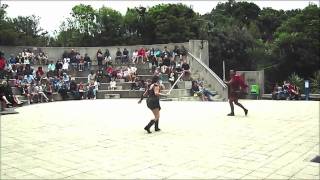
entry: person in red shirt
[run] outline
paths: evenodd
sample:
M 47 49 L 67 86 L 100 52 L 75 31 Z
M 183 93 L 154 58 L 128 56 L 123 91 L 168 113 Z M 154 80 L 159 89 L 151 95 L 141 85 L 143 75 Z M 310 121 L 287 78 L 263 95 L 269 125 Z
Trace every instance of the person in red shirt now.
M 38 82 L 39 80 L 40 82 L 41 78 L 43 78 L 45 74 L 41 66 L 39 66 L 37 71 L 36 72 L 36 76 Z
M 229 97 L 229 102 L 231 110 L 231 113 L 228 114 L 228 116 L 234 116 L 234 107 L 233 102 L 244 110 L 246 116 L 248 113 L 248 109 L 246 109 L 243 105 L 238 102 L 239 96 L 241 91 L 248 87 L 244 82 L 239 75 L 236 74 L 236 71 L 232 70 L 230 70 L 230 81 L 226 82 L 225 82 L 229 87 L 228 95 Z
M 4 52 L 3 54 L 0 50 L 0 79 L 3 79 L 4 77 L 5 72 L 6 60 L 4 57 Z
M 144 61 L 146 57 L 146 53 L 144 48 L 140 48 L 138 52 L 138 62 L 139 64 L 139 59 L 141 59 L 141 61 L 144 65 L 145 62 Z

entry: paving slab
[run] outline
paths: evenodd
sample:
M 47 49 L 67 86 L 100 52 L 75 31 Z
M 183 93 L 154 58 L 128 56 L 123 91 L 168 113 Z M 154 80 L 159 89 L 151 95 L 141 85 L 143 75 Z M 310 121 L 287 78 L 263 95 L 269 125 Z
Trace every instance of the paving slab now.
M 250 110 L 247 117 L 239 107 L 235 107 L 235 117 L 226 116 L 230 110 L 227 102 L 213 102 L 165 101 L 161 102 L 160 132 L 147 133 L 142 129 L 153 117 L 151 111 L 146 107 L 145 100 L 141 105 L 137 104 L 138 99 L 99 99 L 95 100 L 69 101 L 37 104 L 21 107 L 15 109 L 18 114 L 0 115 L 1 131 L 0 155 L 1 165 L 1 179 L 150 179 L 301 179 L 319 179 L 319 163 L 309 162 L 313 158 L 319 154 L 319 101 L 282 101 L 260 100 L 240 100 L 242 104 Z

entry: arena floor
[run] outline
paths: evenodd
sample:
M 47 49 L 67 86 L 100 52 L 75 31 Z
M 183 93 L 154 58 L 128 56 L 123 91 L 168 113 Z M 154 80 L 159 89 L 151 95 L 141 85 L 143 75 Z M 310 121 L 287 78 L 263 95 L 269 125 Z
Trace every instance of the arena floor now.
M 1 179 L 132 179 L 136 178 L 145 179 L 240 179 L 319 179 L 319 163 L 309 162 L 313 158 L 319 154 L 319 101 L 283 101 L 261 100 L 245 100 L 239 101 L 250 110 L 247 118 L 241 109 L 235 106 L 236 117 L 225 116 L 230 112 L 228 102 L 177 102 L 173 101 L 161 102 L 162 108 L 160 122 L 161 131 L 148 134 L 142 129 L 152 117 L 151 111 L 147 108 L 145 103 L 137 104 L 138 99 L 126 99 L 110 100 L 92 100 L 57 102 L 31 105 L 15 109 L 19 114 L 1 116 Z

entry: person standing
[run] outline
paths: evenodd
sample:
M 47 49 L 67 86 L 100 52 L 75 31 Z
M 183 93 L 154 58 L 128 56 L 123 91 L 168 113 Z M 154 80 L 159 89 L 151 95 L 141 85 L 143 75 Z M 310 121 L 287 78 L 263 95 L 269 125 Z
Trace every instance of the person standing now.
M 160 102 L 160 96 L 163 95 L 163 96 L 167 94 L 164 94 L 160 93 L 160 89 L 163 89 L 163 85 L 160 85 L 159 82 L 159 76 L 154 76 L 152 80 L 151 84 L 148 85 L 144 93 L 141 97 L 141 99 L 137 102 L 140 104 L 145 96 L 148 96 L 147 101 L 147 107 L 151 110 L 154 115 L 154 119 L 151 120 L 144 129 L 145 130 L 150 134 L 151 133 L 150 129 L 153 124 L 155 124 L 155 131 L 160 131 L 159 127 L 160 109 L 161 111 Z
M 242 90 L 248 87 L 240 77 L 241 76 L 237 75 L 235 70 L 230 70 L 230 79 L 227 83 L 225 80 L 225 82 L 229 87 L 228 95 L 229 97 L 229 102 L 231 110 L 231 113 L 228 114 L 228 116 L 234 116 L 234 107 L 233 103 L 237 105 L 243 109 L 246 116 L 248 113 L 248 109 L 247 109 L 241 104 L 238 101 L 240 93 Z

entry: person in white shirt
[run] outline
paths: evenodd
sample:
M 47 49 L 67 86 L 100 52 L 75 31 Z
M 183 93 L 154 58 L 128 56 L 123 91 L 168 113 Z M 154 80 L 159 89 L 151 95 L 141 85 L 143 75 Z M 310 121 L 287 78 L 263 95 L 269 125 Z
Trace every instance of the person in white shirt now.
M 70 58 L 64 58 L 63 63 L 62 70 L 68 71 L 69 67 Z
M 135 50 L 132 55 L 132 63 L 135 64 L 137 60 L 138 56 L 138 50 Z
M 92 70 L 88 76 L 88 83 L 93 82 L 96 80 L 96 75 L 93 70 Z
M 38 102 L 42 102 L 43 100 L 44 97 L 45 99 L 46 100 L 44 101 L 49 102 L 49 99 L 48 98 L 43 91 L 43 89 L 40 82 L 39 83 L 35 88 L 38 93 L 38 98 L 39 98 Z
M 110 88 L 111 90 L 115 90 L 116 88 L 116 83 L 115 79 L 112 79 L 111 83 L 110 81 Z

